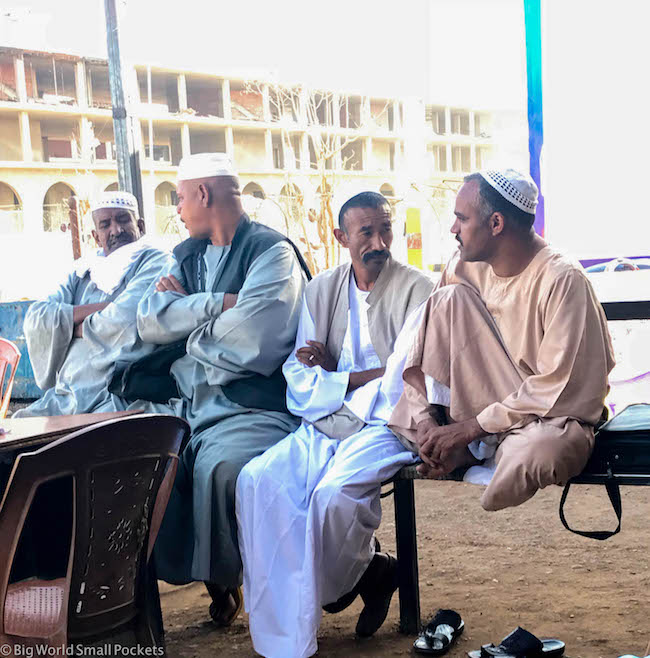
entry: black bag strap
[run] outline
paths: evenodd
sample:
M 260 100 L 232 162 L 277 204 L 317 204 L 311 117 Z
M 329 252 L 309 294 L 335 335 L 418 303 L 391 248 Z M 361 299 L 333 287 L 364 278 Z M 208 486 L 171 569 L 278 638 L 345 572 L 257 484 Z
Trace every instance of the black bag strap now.
M 567 523 L 564 512 L 564 506 L 571 486 L 571 482 L 566 483 L 561 499 L 559 513 L 561 521 L 566 529 L 578 535 L 598 540 L 605 540 L 619 533 L 621 529 L 622 507 L 622 503 L 619 485 L 618 484 L 610 471 L 607 478 L 604 483 L 608 496 L 618 520 L 618 527 L 613 531 L 582 531 L 571 528 Z

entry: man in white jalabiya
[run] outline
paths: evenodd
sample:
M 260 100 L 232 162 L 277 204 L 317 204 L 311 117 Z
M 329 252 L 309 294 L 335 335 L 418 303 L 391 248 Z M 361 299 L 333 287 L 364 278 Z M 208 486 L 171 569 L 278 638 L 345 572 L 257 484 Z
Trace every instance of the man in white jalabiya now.
M 396 562 L 391 556 L 376 552 L 373 534 L 381 519 L 380 485 L 403 465 L 413 463 L 415 455 L 403 447 L 386 425 L 401 390 L 401 369 L 433 283 L 421 271 L 395 262 L 390 255 L 392 236 L 390 205 L 382 195 L 366 191 L 346 201 L 340 212 L 336 239 L 350 251 L 351 263 L 320 274 L 306 286 L 295 349 L 284 365 L 288 409 L 303 420 L 300 428 L 245 466 L 237 480 L 236 500 L 240 548 L 244 565 L 244 593 L 255 651 L 269 658 L 302 658 L 315 654 L 322 606 L 333 612 L 342 610 L 360 594 L 366 603 L 356 628 L 359 636 L 370 636 L 383 624 L 396 584 Z
M 102 193 L 91 206 L 94 228 L 92 234 L 100 247 L 97 254 L 80 261 L 64 283 L 45 300 L 31 304 L 25 319 L 24 331 L 37 385 L 45 391 L 44 395 L 28 407 L 15 413 L 14 417 L 75 414 L 124 408 L 124 403 L 109 392 L 108 387 L 117 361 L 127 362 L 136 360 L 153 349 L 139 338 L 136 323 L 137 305 L 146 291 L 170 263 L 171 255 L 149 245 L 143 237 L 144 223 L 139 216 L 137 201 L 131 193 L 117 191 Z

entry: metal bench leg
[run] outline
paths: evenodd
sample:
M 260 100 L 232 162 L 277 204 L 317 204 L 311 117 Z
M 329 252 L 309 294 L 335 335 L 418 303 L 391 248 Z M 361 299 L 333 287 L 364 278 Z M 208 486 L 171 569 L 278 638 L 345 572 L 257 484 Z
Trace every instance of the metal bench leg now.
M 413 480 L 395 480 L 394 485 L 394 501 L 395 509 L 399 588 L 400 618 L 400 632 L 406 634 L 418 634 L 421 625 L 420 614 L 416 525 L 414 498 L 414 485 Z

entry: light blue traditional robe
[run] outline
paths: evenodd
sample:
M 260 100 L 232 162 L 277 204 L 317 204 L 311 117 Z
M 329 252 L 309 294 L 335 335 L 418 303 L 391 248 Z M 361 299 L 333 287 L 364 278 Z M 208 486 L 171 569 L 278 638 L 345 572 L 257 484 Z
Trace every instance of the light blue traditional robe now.
M 171 255 L 158 249 L 145 246 L 135 254 L 133 260 L 126 268 L 117 288 L 110 295 L 99 289 L 88 271 L 81 276 L 76 272 L 71 273 L 60 287 L 45 300 L 31 304 L 25 319 L 24 331 L 37 385 L 45 391 L 43 396 L 28 407 L 15 413 L 14 417 L 57 415 L 119 410 L 125 408 L 125 403 L 109 392 L 107 387 L 114 370 L 115 361 L 134 361 L 151 351 L 153 346 L 143 342 L 138 335 L 136 321 L 137 306 L 145 293 L 167 268 L 171 260 Z M 83 321 L 83 337 L 74 337 L 73 306 L 111 302 L 106 308 L 90 315 Z
M 175 584 L 201 580 L 232 587 L 241 583 L 241 562 L 238 549 L 234 502 L 235 483 L 241 467 L 296 429 L 298 421 L 288 413 L 248 408 L 229 400 L 220 387 L 234 380 L 258 374 L 269 376 L 283 363 L 293 347 L 298 323 L 305 278 L 292 247 L 288 242 L 279 242 L 260 255 L 250 267 L 234 308 L 222 312 L 224 293 L 202 292 L 186 296 L 172 292 L 157 292 L 153 286 L 141 302 L 138 313 L 138 329 L 145 342 L 168 344 L 187 337 L 187 355 L 175 361 L 171 370 L 183 399 L 171 403 L 191 424 L 192 436 L 182 455 L 174 487 L 156 545 L 155 554 L 158 577 Z M 208 282 L 216 281 L 225 267 L 227 247 L 207 250 Z M 186 287 L 180 267 L 175 263 L 170 272 Z

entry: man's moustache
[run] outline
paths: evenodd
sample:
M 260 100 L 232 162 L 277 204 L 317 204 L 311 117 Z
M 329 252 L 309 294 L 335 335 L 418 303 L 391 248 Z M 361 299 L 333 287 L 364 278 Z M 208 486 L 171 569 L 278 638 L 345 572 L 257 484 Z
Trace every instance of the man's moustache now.
M 364 263 L 367 263 L 369 260 L 377 258 L 387 259 L 389 256 L 389 252 L 385 250 L 381 250 L 379 251 L 375 251 L 369 252 L 363 255 L 362 259 Z

